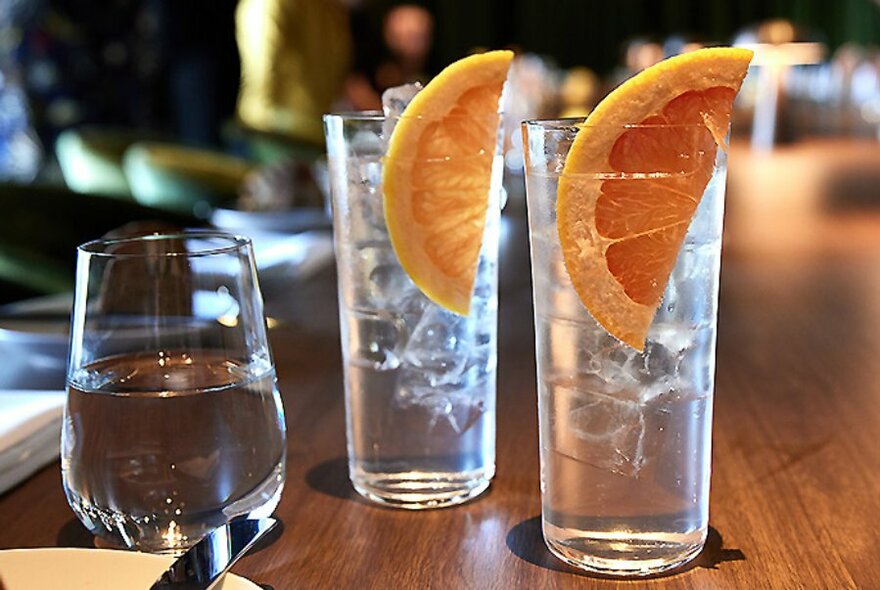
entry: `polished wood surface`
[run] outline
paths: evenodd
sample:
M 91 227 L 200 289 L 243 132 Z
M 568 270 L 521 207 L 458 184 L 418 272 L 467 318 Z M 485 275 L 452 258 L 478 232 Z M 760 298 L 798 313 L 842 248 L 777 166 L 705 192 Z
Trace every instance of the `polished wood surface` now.
M 269 545 L 242 560 L 233 570 L 273 589 L 352 588 L 876 588 L 880 579 L 880 534 L 872 518 L 880 513 L 880 258 L 880 151 L 877 144 L 839 142 L 793 146 L 764 156 L 735 148 L 729 162 L 731 172 L 720 312 L 710 529 L 706 551 L 682 571 L 638 583 L 592 578 L 564 565 L 549 554 L 541 540 L 534 348 L 527 239 L 523 217 L 514 201 L 505 215 L 499 324 L 498 473 L 488 494 L 462 507 L 417 513 L 380 508 L 360 499 L 351 489 L 346 474 L 343 396 L 333 269 L 269 301 L 268 312 L 284 321 L 271 334 L 289 426 L 288 479 L 278 512 L 284 528 Z M 93 544 L 65 504 L 57 462 L 0 498 L 0 548 Z

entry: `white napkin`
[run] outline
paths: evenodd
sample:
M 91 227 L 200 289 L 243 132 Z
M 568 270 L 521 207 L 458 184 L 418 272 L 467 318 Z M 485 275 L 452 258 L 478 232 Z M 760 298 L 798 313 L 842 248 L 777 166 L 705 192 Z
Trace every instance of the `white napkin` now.
M 0 493 L 4 492 L 25 479 L 44 466 L 57 458 L 59 454 L 61 426 L 66 395 L 64 391 L 0 390 Z

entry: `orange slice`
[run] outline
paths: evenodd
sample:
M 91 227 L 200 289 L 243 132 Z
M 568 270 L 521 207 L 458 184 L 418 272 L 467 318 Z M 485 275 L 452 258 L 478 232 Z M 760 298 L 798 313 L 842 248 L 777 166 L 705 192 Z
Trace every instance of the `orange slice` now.
M 438 304 L 461 315 L 468 315 L 485 225 L 499 122 L 499 101 L 513 54 L 509 51 L 493 51 L 466 57 L 448 66 L 426 85 L 409 104 L 392 132 L 383 167 L 384 214 L 392 245 L 405 271 L 425 295 Z
M 724 145 L 734 99 L 747 72 L 752 52 L 744 49 L 709 48 L 673 57 L 641 72 L 614 90 L 595 108 L 578 133 L 567 156 L 557 193 L 557 226 L 565 266 L 578 295 L 592 316 L 613 336 L 641 351 L 686 233 L 704 191 L 712 175 L 717 147 Z M 627 125 L 641 125 L 627 130 Z

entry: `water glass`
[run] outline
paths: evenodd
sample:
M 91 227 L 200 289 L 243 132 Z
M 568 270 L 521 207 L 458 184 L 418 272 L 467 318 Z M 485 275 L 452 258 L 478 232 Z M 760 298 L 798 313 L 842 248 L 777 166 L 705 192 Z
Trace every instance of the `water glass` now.
M 647 575 L 674 568 L 699 554 L 707 536 L 711 455 L 711 427 L 718 286 L 726 163 L 723 150 L 699 154 L 713 171 L 690 226 L 641 353 L 613 337 L 590 315 L 573 287 L 563 260 L 557 228 L 556 201 L 567 152 L 583 127 L 578 120 L 525 122 L 527 198 L 533 281 L 537 357 L 543 535 L 550 550 L 562 560 L 583 569 L 614 575 Z M 643 183 L 647 192 L 659 177 L 675 178 L 678 174 L 647 169 L 616 173 L 596 168 L 565 179 L 589 190 L 600 190 L 605 182 Z M 677 138 L 707 131 L 684 128 L 668 130 Z M 613 137 L 639 127 L 629 126 Z M 684 168 L 694 166 L 693 157 Z
M 440 507 L 465 502 L 486 490 L 495 472 L 495 419 L 498 243 L 499 234 L 501 159 L 496 155 L 486 223 L 469 315 L 462 316 L 443 309 L 422 294 L 403 269 L 391 245 L 384 217 L 381 178 L 387 140 L 395 121 L 376 114 L 325 115 L 339 290 L 339 305 L 345 386 L 349 471 L 354 488 L 366 498 L 390 506 L 413 509 Z
M 279 501 L 285 477 L 285 421 L 269 345 L 250 240 L 215 232 L 189 232 L 181 234 L 98 240 L 79 246 L 62 442 L 62 476 L 68 502 L 82 523 L 105 544 L 150 552 L 179 553 L 199 540 L 206 532 L 239 515 L 269 516 Z

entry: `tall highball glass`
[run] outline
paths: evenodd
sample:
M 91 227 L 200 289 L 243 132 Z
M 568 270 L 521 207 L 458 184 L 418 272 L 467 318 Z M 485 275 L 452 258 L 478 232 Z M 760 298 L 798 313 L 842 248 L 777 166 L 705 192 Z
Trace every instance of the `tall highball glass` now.
M 578 120 L 525 121 L 527 199 L 531 250 L 537 355 L 543 534 L 549 549 L 562 560 L 583 569 L 614 575 L 646 575 L 670 569 L 692 559 L 701 549 L 707 537 L 711 454 L 711 426 L 714 379 L 717 303 L 726 166 L 724 151 L 681 155 L 680 163 L 663 162 L 664 170 L 627 168 L 625 174 L 599 166 L 564 180 L 582 188 L 584 202 L 620 181 L 628 181 L 631 195 L 648 192 L 659 178 L 681 178 L 703 162 L 713 171 L 684 241 L 641 353 L 613 337 L 590 315 L 573 287 L 563 259 L 557 227 L 557 193 L 569 149 L 583 126 Z M 684 126 L 668 130 L 673 137 L 706 132 Z M 621 134 L 638 126 L 617 129 Z
M 339 306 L 344 371 L 349 471 L 354 488 L 366 498 L 386 505 L 411 509 L 431 508 L 463 503 L 486 490 L 495 472 L 495 422 L 497 275 L 501 174 L 500 155 L 494 158 L 489 204 L 469 316 L 460 316 L 441 307 L 422 294 L 401 266 L 390 241 L 383 210 L 382 171 L 389 136 L 395 121 L 374 113 L 325 115 L 339 289 Z M 450 153 L 450 159 L 469 157 Z

